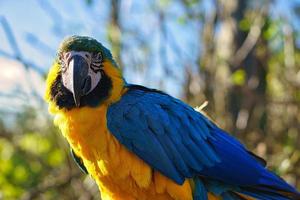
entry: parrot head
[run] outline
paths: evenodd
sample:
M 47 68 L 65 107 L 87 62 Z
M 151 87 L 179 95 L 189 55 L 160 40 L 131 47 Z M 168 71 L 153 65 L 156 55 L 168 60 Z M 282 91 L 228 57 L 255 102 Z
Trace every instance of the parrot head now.
M 73 108 L 86 106 L 95 107 L 109 98 L 121 89 L 124 83 L 121 73 L 109 50 L 96 40 L 92 38 L 84 36 L 72 36 L 63 40 L 59 47 L 55 61 L 47 77 L 46 94 L 46 100 L 54 102 L 58 108 L 72 109 Z

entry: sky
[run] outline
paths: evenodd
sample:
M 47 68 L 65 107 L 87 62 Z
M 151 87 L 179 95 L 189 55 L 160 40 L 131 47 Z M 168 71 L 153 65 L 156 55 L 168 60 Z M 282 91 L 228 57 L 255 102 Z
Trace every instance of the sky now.
M 65 1 L 57 0 L 48 1 L 38 0 L 20 0 L 16 1 L 6 0 L 0 0 L 0 16 L 5 17 L 9 24 L 16 38 L 22 52 L 25 52 L 24 57 L 31 60 L 46 71 L 52 63 L 51 59 L 55 54 L 55 50 L 60 42 L 66 35 L 79 34 L 89 35 L 98 39 L 106 45 L 108 45 L 105 29 L 99 28 L 99 25 L 106 25 L 109 10 L 108 9 L 109 0 L 95 1 L 94 6 L 89 6 L 82 0 L 63 0 Z M 122 2 L 123 11 L 122 16 L 126 22 L 127 27 L 136 26 L 136 20 L 143 19 L 144 31 L 150 30 L 145 23 L 156 26 L 156 21 L 145 13 L 139 8 L 145 8 L 145 1 L 123 0 Z M 277 0 L 274 9 L 274 15 L 284 15 L 290 18 L 295 18 L 294 13 L 289 11 L 292 7 L 296 5 L 300 6 L 300 0 Z M 0 28 L 0 49 L 12 53 L 10 48 L 2 28 Z M 186 34 L 182 31 L 175 30 L 176 33 L 180 32 L 180 37 L 181 41 L 188 41 L 190 34 Z M 38 44 L 32 48 L 33 37 L 33 33 L 45 46 L 41 45 L 37 49 Z M 180 9 L 174 5 L 173 12 L 180 13 Z M 299 27 L 300 23 L 299 21 L 294 20 L 294 25 Z M 210 4 L 206 3 L 207 8 L 211 9 Z M 186 45 L 193 45 L 191 42 Z M 176 28 L 174 26 L 169 28 Z M 187 29 L 185 32 L 189 32 Z
M 20 0 L 16 1 L 6 0 L 0 0 L 0 22 L 4 17 L 12 30 L 21 53 L 22 58 L 38 67 L 40 72 L 47 72 L 51 65 L 55 56 L 57 48 L 62 39 L 68 35 L 87 35 L 95 38 L 109 48 L 110 48 L 107 38 L 107 26 L 109 14 L 109 0 L 94 0 L 94 6 L 89 6 L 82 0 Z M 199 48 L 197 48 L 198 34 L 194 32 L 198 25 L 191 23 L 183 28 L 178 24 L 178 20 L 181 16 L 183 12 L 182 8 L 173 4 L 167 9 L 173 18 L 167 19 L 167 28 L 173 32 L 172 38 L 177 41 L 179 52 L 174 51 L 174 46 L 168 46 L 165 54 L 167 63 L 163 63 L 161 57 L 160 46 L 165 40 L 159 36 L 159 21 L 157 17 L 149 14 L 153 6 L 152 1 L 123 0 L 121 5 L 122 9 L 121 18 L 122 22 L 128 32 L 122 36 L 124 40 L 124 45 L 134 43 L 138 35 L 131 34 L 130 30 L 139 30 L 138 34 L 146 39 L 153 41 L 151 45 L 152 52 L 150 57 L 145 58 L 139 50 L 134 48 L 124 51 L 123 58 L 125 67 L 132 67 L 133 70 L 125 72 L 125 77 L 131 82 L 145 85 L 151 87 L 159 87 L 159 79 L 162 73 L 162 65 L 167 64 L 175 71 L 176 81 L 170 79 L 166 83 L 166 89 L 171 95 L 180 96 L 180 90 L 176 89 L 183 84 L 183 68 L 179 66 L 187 60 L 192 64 L 196 64 L 196 56 L 199 52 Z M 0 54 L 0 69 L 4 69 L 0 75 L 0 94 L 12 92 L 16 87 L 28 87 L 21 83 L 26 79 L 19 74 L 25 69 L 20 63 L 9 61 L 2 59 Z M 276 0 L 273 8 L 271 9 L 275 18 L 279 16 L 285 16 L 292 21 L 294 26 L 300 30 L 300 21 L 293 20 L 295 15 L 291 10 L 296 5 L 300 6 L 300 0 Z M 0 26 L 0 52 L 3 51 L 10 55 L 14 55 L 2 26 Z M 37 83 L 34 84 L 40 87 L 39 91 L 43 91 L 44 85 L 44 80 L 36 80 L 37 75 L 31 71 L 29 76 Z M 151 68 L 144 70 L 139 70 L 139 59 L 145 59 L 150 63 Z M 207 14 L 213 8 L 211 3 L 207 0 L 203 5 L 203 9 Z M 168 0 L 157 0 L 157 9 L 161 9 Z M 168 38 L 172 37 L 168 34 Z
M 15 38 L 21 53 L 22 59 L 37 66 L 42 73 L 46 73 L 50 67 L 56 54 L 56 49 L 63 38 L 68 35 L 81 34 L 91 36 L 105 42 L 105 31 L 97 29 L 96 19 L 102 23 L 106 20 L 104 17 L 107 11 L 105 7 L 99 7 L 97 8 L 89 7 L 82 1 L 74 1 L 68 0 L 64 1 L 54 0 L 49 4 L 42 0 L 22 0 L 18 1 L 2 0 L 0 3 L 0 22 L 4 16 L 6 21 L 9 25 Z M 24 104 L 37 104 L 28 99 L 24 99 L 23 93 L 30 93 L 33 87 L 38 96 L 43 97 L 45 85 L 44 80 L 33 70 L 26 71 L 23 65 L 18 62 L 4 58 L 0 55 L 0 68 L 2 72 L 0 75 L 0 94 L 5 94 L 0 100 L 1 105 L 7 105 L 1 107 L 0 111 L 5 112 L 13 112 L 18 109 L 18 106 L 24 106 Z M 0 51 L 3 51 L 10 55 L 14 55 L 14 52 L 10 45 L 7 36 L 0 25 Z M 11 94 L 20 93 L 20 98 L 11 99 Z M 53 5 L 54 10 L 51 10 Z M 28 82 L 32 82 L 30 85 Z
M 29 0 L 22 0 L 18 1 L 2 0 L 0 3 L 0 16 L 4 16 L 10 25 L 22 52 L 24 52 L 24 58 L 32 60 L 35 63 L 46 70 L 51 64 L 51 60 L 55 54 L 56 49 L 60 42 L 66 35 L 81 34 L 85 34 L 104 40 L 105 33 L 99 29 L 95 30 L 96 28 L 95 19 L 91 19 L 91 17 L 98 19 L 100 24 L 106 19 L 102 18 L 106 15 L 105 7 L 99 7 L 99 9 L 89 7 L 82 1 L 73 1 L 69 0 L 61 1 L 57 0 L 51 1 L 51 4 L 42 3 L 49 1 Z M 11 49 L 3 32 L 1 29 L 0 39 L 5 42 L 1 44 L 0 48 L 11 53 Z M 32 42 L 34 42 L 34 38 L 30 37 L 33 33 L 47 48 L 41 48 L 44 46 L 32 46 Z M 55 6 L 55 12 L 51 12 L 51 7 Z M 59 22 L 60 27 L 56 26 Z M 61 24 L 62 21 L 65 24 Z
M 11 28 L 24 59 L 25 60 L 35 64 L 42 72 L 46 72 L 50 67 L 59 44 L 64 37 L 75 34 L 82 35 L 87 35 L 95 38 L 109 48 L 109 44 L 106 35 L 106 29 L 109 15 L 108 0 L 102 0 L 94 1 L 94 6 L 89 6 L 83 1 L 77 1 L 67 0 L 63 1 L 57 0 L 50 1 L 36 0 L 21 0 L 17 1 L 3 0 L 0 3 L 0 18 L 4 17 Z M 145 84 L 151 87 L 159 87 L 158 78 L 162 72 L 161 65 L 159 46 L 163 39 L 159 37 L 159 32 L 157 28 L 159 24 L 157 17 L 149 15 L 147 11 L 153 9 L 150 4 L 144 3 L 148 1 L 141 1 L 123 0 L 121 5 L 122 7 L 121 19 L 125 22 L 127 30 L 134 29 L 139 29 L 140 33 L 143 37 L 152 37 L 153 59 L 149 60 L 152 66 L 150 71 L 140 71 L 136 73 L 129 72 L 124 74 L 128 81 L 134 83 Z M 173 29 L 177 33 L 174 37 L 180 41 L 179 48 L 187 55 L 192 53 L 197 54 L 195 43 L 198 38 L 189 36 L 190 30 L 181 31 L 176 28 L 176 21 L 167 24 L 168 28 Z M 13 54 L 13 53 L 2 27 L 0 27 L 0 43 L 0 50 Z M 132 66 L 130 56 L 137 60 L 141 51 L 137 49 L 132 49 L 124 54 L 123 59 L 125 65 Z M 173 65 L 177 72 L 181 70 L 178 66 L 181 61 L 179 57 L 169 50 L 167 50 L 166 55 L 170 61 L 169 65 Z M 135 41 L 135 35 L 128 34 L 123 36 L 126 45 Z M 169 11 L 175 13 L 179 16 L 182 12 L 179 7 L 173 6 Z M 139 19 L 143 19 L 143 26 L 136 27 Z M 171 94 L 179 96 L 179 91 L 171 89 Z M 4 70 L 10 70 L 7 66 Z M 173 85 L 171 80 L 168 84 Z M 159 6 L 164 6 L 162 2 Z

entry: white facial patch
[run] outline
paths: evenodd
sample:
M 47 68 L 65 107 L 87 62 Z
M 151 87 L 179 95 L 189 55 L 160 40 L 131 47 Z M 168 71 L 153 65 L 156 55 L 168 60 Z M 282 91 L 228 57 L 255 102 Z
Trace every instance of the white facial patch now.
M 93 89 L 95 89 L 99 82 L 100 82 L 101 76 L 101 75 L 100 71 L 96 72 L 93 71 L 89 65 L 88 77 L 89 75 L 91 79 L 91 87 L 90 89 L 86 94 L 90 93 Z
M 88 74 L 86 78 L 90 78 L 90 87 L 88 91 L 86 91 L 81 95 L 85 95 L 89 93 L 94 90 L 100 81 L 101 80 L 101 76 L 100 65 L 102 61 L 103 60 L 99 60 L 99 55 L 95 58 L 90 52 L 82 51 L 71 51 L 63 54 L 61 60 L 61 66 L 63 75 L 62 76 L 62 80 L 63 84 L 70 92 L 74 93 L 74 79 L 73 81 L 74 68 L 69 66 L 74 66 L 74 61 L 72 58 L 77 55 L 78 56 L 82 57 L 86 62 L 88 66 Z M 95 71 L 95 66 L 100 69 L 96 70 Z M 92 67 L 93 64 L 93 69 Z M 86 66 L 81 66 L 84 67 Z
M 73 93 L 74 92 L 73 83 L 74 79 L 73 81 L 73 72 L 74 68 L 71 67 L 70 70 L 68 66 L 64 66 L 67 68 L 64 72 L 63 70 L 64 75 L 62 76 L 62 80 L 63 84 L 69 91 Z M 71 62 L 74 62 L 74 60 L 71 60 Z

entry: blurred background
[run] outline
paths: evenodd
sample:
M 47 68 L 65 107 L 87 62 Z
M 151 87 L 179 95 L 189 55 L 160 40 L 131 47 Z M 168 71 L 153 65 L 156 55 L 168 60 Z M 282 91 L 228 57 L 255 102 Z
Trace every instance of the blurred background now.
M 251 150 L 268 161 L 268 167 L 300 189 L 300 22 L 300 0 L 151 0 L 147 1 L 131 0 L 64 0 L 21 0 L 17 1 L 1 0 L 0 5 L 0 184 L 0 199 L 78 199 L 83 200 L 100 198 L 97 187 L 91 179 L 80 172 L 70 157 L 69 147 L 64 139 L 52 124 L 52 118 L 47 111 L 47 106 L 43 100 L 46 74 L 52 63 L 59 43 L 66 36 L 75 34 L 92 36 L 111 49 L 128 82 L 158 88 L 194 106 L 199 106 L 207 100 L 208 104 L 204 109 L 220 126 L 238 138 Z

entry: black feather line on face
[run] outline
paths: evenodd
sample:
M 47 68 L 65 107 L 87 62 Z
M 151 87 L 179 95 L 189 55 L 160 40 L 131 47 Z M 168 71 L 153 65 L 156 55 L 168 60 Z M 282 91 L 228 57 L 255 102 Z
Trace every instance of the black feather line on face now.
M 99 65 L 97 65 L 93 63 L 91 65 L 91 69 L 96 73 L 102 70 L 100 69 L 103 67 L 101 62 Z
M 91 107 L 96 107 L 110 96 L 110 92 L 112 88 L 112 82 L 110 78 L 102 71 L 101 72 L 101 77 L 100 81 L 93 91 L 86 95 L 81 97 L 80 103 L 80 107 L 88 106 Z M 76 107 L 73 97 L 72 93 L 66 88 L 64 86 L 62 83 L 61 73 L 60 73 L 54 82 L 51 87 L 51 100 L 54 101 L 59 108 L 65 108 L 69 110 Z

